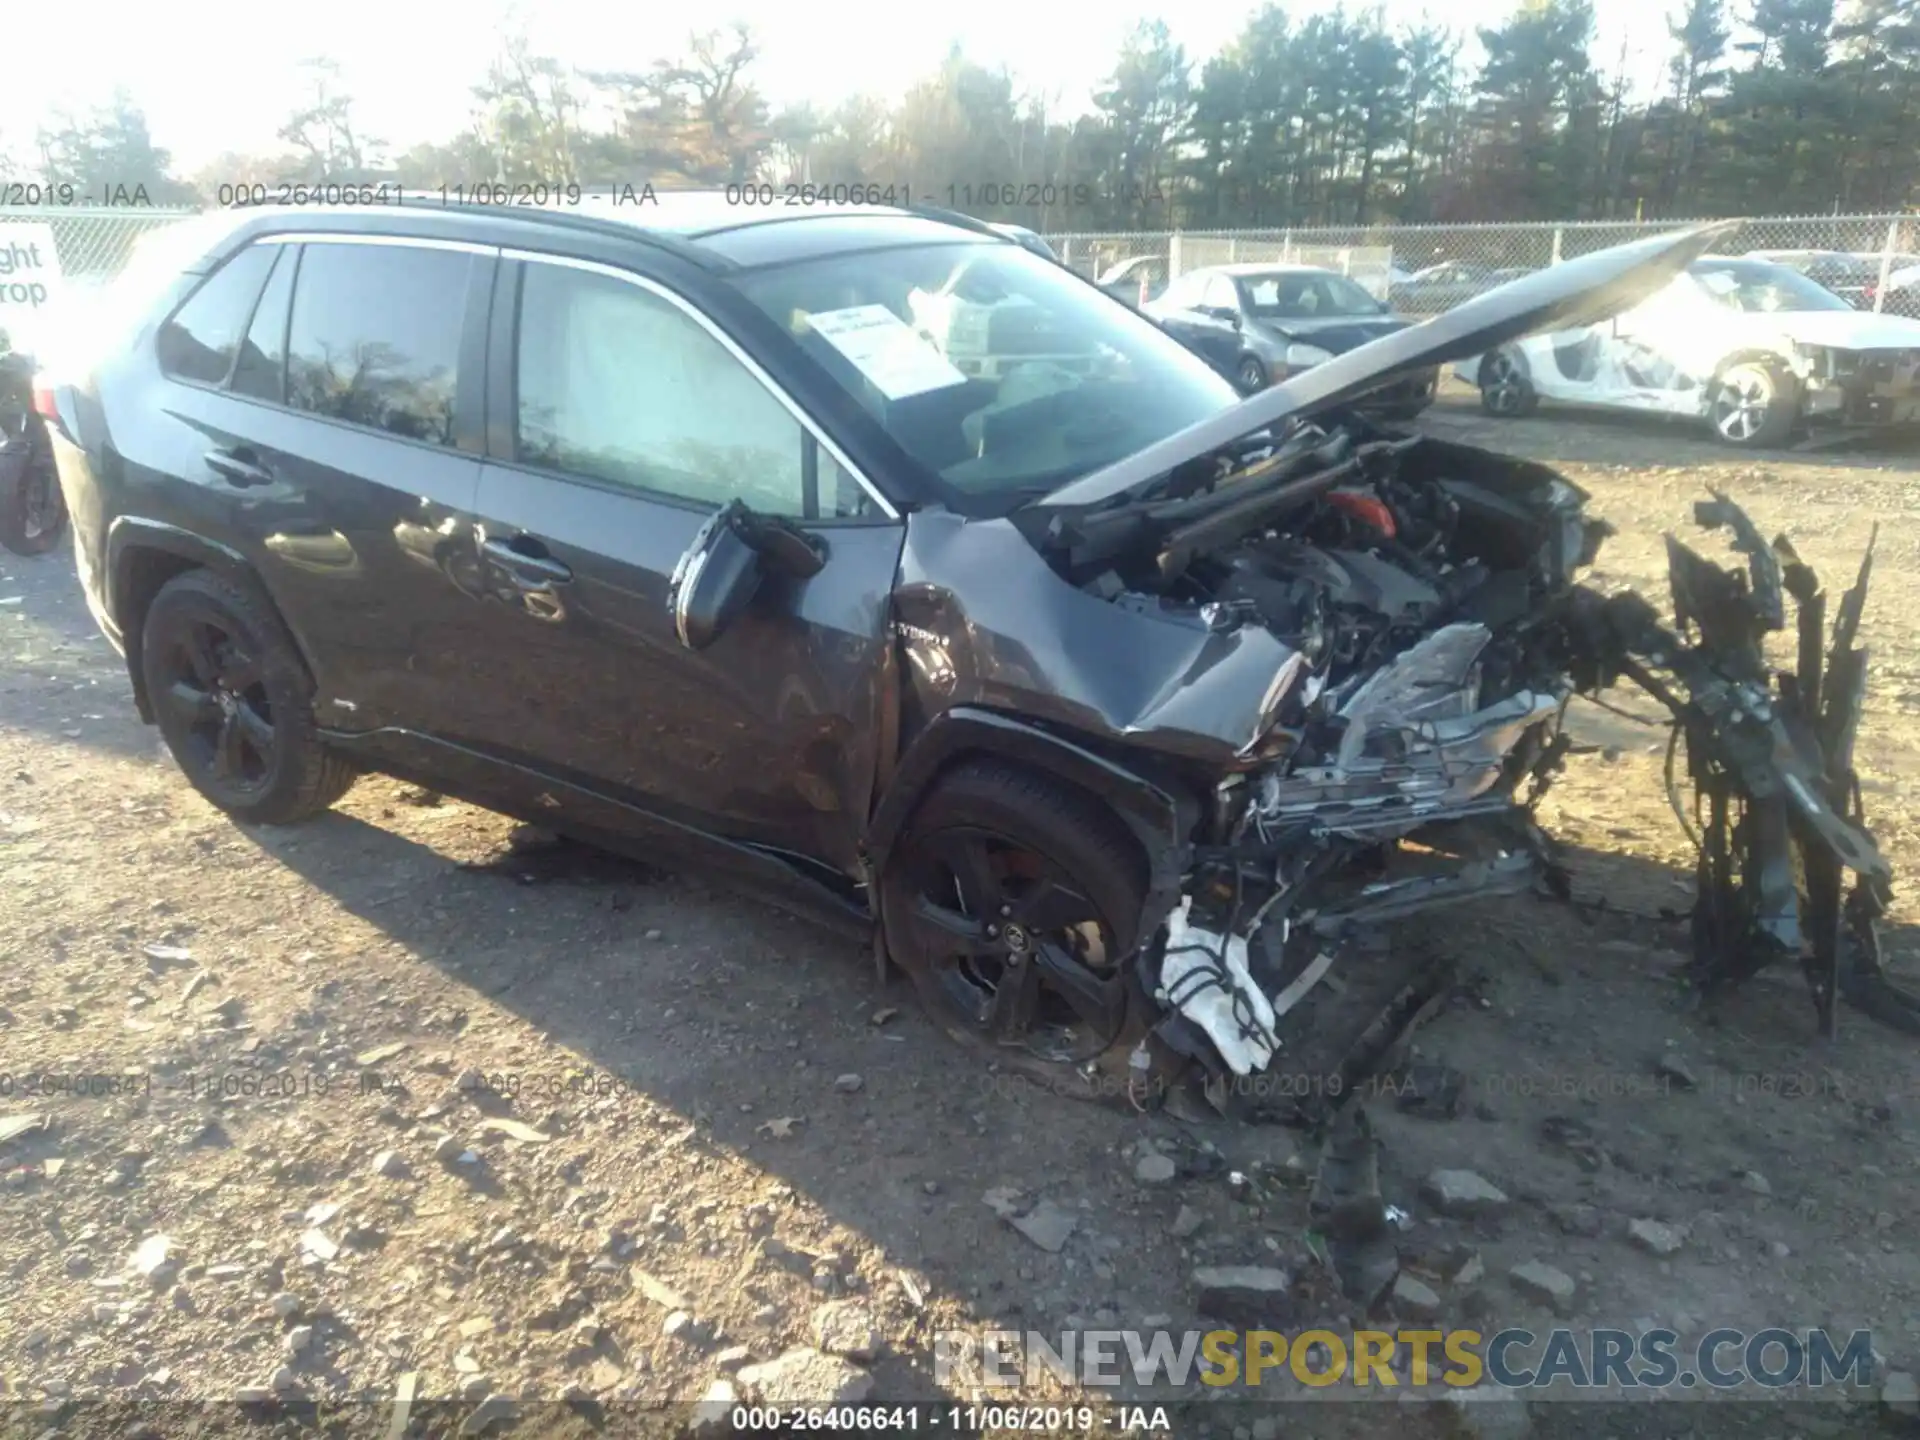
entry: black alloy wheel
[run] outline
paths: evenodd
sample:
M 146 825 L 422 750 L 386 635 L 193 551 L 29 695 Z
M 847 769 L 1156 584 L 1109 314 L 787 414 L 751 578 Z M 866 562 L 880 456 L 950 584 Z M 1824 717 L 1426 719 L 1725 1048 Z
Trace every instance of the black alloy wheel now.
M 268 600 L 252 587 L 199 569 L 172 578 L 154 597 L 141 632 L 140 664 L 149 700 L 165 742 L 188 779 L 211 802 L 243 822 L 286 824 L 326 809 L 350 787 L 357 773 L 349 760 L 325 747 L 317 734 L 311 706 L 311 683 L 297 652 Z
M 167 715 L 166 733 L 179 739 L 182 767 L 207 779 L 210 784 L 238 798 L 258 793 L 271 781 L 277 756 L 272 707 L 259 663 L 239 639 L 213 618 L 186 615 L 160 635 L 154 660 L 166 682 L 151 698 Z

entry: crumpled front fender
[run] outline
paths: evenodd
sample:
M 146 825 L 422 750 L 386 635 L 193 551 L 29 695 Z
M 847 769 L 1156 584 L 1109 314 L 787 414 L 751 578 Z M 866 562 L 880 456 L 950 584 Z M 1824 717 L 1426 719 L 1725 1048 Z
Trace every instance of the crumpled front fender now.
M 1264 735 L 1284 694 L 1306 669 L 1303 655 L 1258 626 L 1213 627 L 1194 613 L 1144 598 L 1139 605 L 1111 602 L 1083 592 L 1058 576 L 1010 521 L 966 519 L 943 511 L 921 511 L 911 516 L 894 599 L 895 624 L 904 663 L 904 679 L 924 720 L 957 706 L 978 706 L 1064 726 L 1090 739 L 1114 741 L 1223 767 Z

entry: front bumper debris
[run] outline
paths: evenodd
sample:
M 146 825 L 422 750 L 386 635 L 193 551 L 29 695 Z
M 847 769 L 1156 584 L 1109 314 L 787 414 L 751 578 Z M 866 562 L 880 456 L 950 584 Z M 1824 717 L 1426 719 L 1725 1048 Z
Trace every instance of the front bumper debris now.
M 1665 622 L 1642 596 L 1570 588 L 1564 621 L 1565 688 L 1524 688 L 1489 706 L 1477 702 L 1476 662 L 1488 632 L 1475 624 L 1442 625 L 1332 702 L 1344 727 L 1338 750 L 1315 764 L 1275 765 L 1250 781 L 1249 823 L 1225 845 L 1200 848 L 1151 989 L 1164 1014 L 1151 1039 L 1172 1056 L 1197 1064 L 1205 1093 L 1224 1109 L 1249 1076 L 1301 1069 L 1284 1016 L 1379 964 L 1382 927 L 1448 904 L 1539 889 L 1568 893 L 1551 841 L 1533 822 L 1533 806 L 1569 746 L 1558 721 L 1567 698 L 1633 682 L 1673 715 L 1666 782 L 1677 817 L 1698 846 L 1690 979 L 1709 995 L 1779 961 L 1795 960 L 1807 977 L 1820 1030 L 1834 1035 L 1842 997 L 1879 1021 L 1920 1035 L 1920 1002 L 1885 976 L 1875 926 L 1891 900 L 1891 869 L 1865 825 L 1854 759 L 1868 656 L 1856 643 L 1871 571 L 1872 545 L 1828 632 L 1826 594 L 1784 537 L 1767 542 L 1741 508 L 1719 493 L 1695 508 L 1700 526 L 1728 531 L 1745 569 L 1722 567 L 1668 536 L 1673 618 Z M 1452 977 L 1446 966 L 1414 964 L 1374 997 L 1379 1011 L 1342 1050 L 1333 1086 L 1316 1103 L 1287 1106 L 1294 1118 L 1325 1115 L 1373 1067 L 1392 1063 L 1400 1033 L 1433 1008 Z M 1762 641 L 1787 625 L 1790 600 L 1797 643 L 1792 667 L 1769 666 Z M 1690 804 L 1676 767 L 1684 754 Z

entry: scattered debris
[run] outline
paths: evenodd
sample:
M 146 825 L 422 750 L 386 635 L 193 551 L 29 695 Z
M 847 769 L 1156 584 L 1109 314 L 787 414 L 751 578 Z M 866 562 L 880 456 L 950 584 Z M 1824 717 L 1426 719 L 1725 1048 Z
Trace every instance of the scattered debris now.
M 1660 1057 L 1656 1065 L 1656 1075 L 1678 1089 L 1689 1091 L 1697 1089 L 1698 1081 L 1692 1069 L 1679 1055 L 1669 1052 Z
M 771 1361 L 744 1367 L 735 1375 L 738 1389 L 758 1403 L 770 1406 L 816 1404 L 858 1404 L 871 1394 L 874 1382 L 869 1372 L 839 1357 L 830 1356 L 810 1348 L 792 1348 Z
M 1176 1239 L 1187 1239 L 1197 1233 L 1205 1224 L 1205 1217 L 1198 1211 L 1183 1203 L 1179 1208 L 1169 1228 L 1169 1233 Z
M 1548 1305 L 1561 1315 L 1570 1313 L 1579 1287 L 1574 1278 L 1555 1267 L 1540 1261 L 1530 1261 L 1512 1267 L 1508 1272 L 1510 1280 L 1517 1291 L 1529 1298 Z
M 500 1134 L 517 1141 L 530 1144 L 543 1144 L 551 1142 L 552 1136 L 520 1121 L 503 1117 L 491 1117 L 479 1123 L 478 1132 L 484 1134 Z
M 156 1274 L 164 1270 L 171 1276 L 171 1268 L 167 1264 L 171 1245 L 170 1238 L 163 1234 L 155 1234 L 144 1239 L 131 1256 L 128 1263 L 130 1268 L 142 1277 L 150 1279 Z
M 740 1395 L 735 1385 L 727 1379 L 715 1379 L 696 1403 L 689 1421 L 690 1430 L 696 1435 L 729 1435 L 733 1433 L 733 1413 L 740 1400 Z
M 1880 1398 L 1882 1404 L 1890 1414 L 1906 1419 L 1920 1420 L 1920 1384 L 1912 1373 L 1900 1371 L 1888 1372 L 1882 1387 Z
M 795 1128 L 804 1123 L 804 1117 L 787 1116 L 774 1118 L 764 1122 L 757 1127 L 758 1132 L 777 1139 L 789 1138 L 793 1135 Z
M 418 1388 L 418 1372 L 408 1371 L 400 1375 L 396 1383 L 394 1409 L 386 1434 L 386 1440 L 404 1440 L 410 1423 L 412 1403 Z
M 51 1117 L 43 1113 L 29 1113 L 0 1117 L 0 1145 L 34 1132 L 51 1123 Z
M 1439 1295 L 1430 1286 L 1403 1270 L 1396 1277 L 1389 1293 L 1390 1300 L 1396 1313 L 1407 1317 L 1421 1319 L 1431 1318 L 1439 1313 L 1442 1303 Z
M 459 1433 L 464 1436 L 479 1435 L 493 1425 L 512 1419 L 518 1411 L 514 1400 L 505 1394 L 496 1393 L 487 1396 L 461 1424 Z
M 1051 1253 L 1059 1253 L 1078 1225 L 1079 1218 L 1049 1198 L 1027 1206 L 1019 1192 L 1005 1187 L 988 1191 L 983 1197 L 984 1202 L 1004 1220 L 1040 1248 Z
M 1294 1307 L 1291 1299 L 1292 1275 L 1276 1267 L 1235 1265 L 1198 1268 L 1193 1275 L 1197 1306 L 1201 1313 L 1220 1319 L 1253 1326 L 1278 1324 L 1289 1318 Z
M 1420 1187 L 1421 1198 L 1442 1214 L 1454 1218 L 1475 1218 L 1497 1214 L 1506 1210 L 1510 1203 L 1508 1195 L 1473 1171 L 1460 1169 L 1441 1169 L 1433 1172 Z
M 844 1094 L 852 1094 L 861 1091 L 864 1087 L 864 1079 L 860 1074 L 850 1072 L 839 1075 L 834 1082 L 834 1090 Z
M 877 1357 L 882 1343 L 881 1333 L 874 1323 L 872 1312 L 862 1301 L 841 1301 L 827 1304 L 814 1312 L 812 1326 L 816 1346 L 824 1353 L 867 1363 Z
M 1674 1227 L 1656 1220 L 1645 1218 L 1638 1218 L 1630 1221 L 1627 1228 L 1628 1237 L 1642 1248 L 1657 1256 L 1670 1256 L 1682 1248 L 1683 1240 L 1679 1231 Z
M 1135 1166 L 1135 1176 L 1142 1184 L 1161 1184 L 1173 1180 L 1177 1173 L 1177 1166 L 1173 1159 L 1157 1152 L 1150 1152 L 1140 1157 Z
M 386 1178 L 405 1178 L 409 1172 L 406 1162 L 398 1151 L 386 1150 L 376 1156 L 372 1165 L 373 1173 Z

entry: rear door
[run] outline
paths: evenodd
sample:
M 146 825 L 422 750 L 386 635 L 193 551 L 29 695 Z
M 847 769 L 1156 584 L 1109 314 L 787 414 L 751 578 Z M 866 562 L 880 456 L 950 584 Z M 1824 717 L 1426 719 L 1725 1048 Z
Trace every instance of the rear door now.
M 190 480 L 188 524 L 239 549 L 259 573 L 316 672 L 318 719 L 341 730 L 393 726 L 429 732 L 445 730 L 463 704 L 451 663 L 466 648 L 462 628 L 473 622 L 472 509 L 479 481 L 486 303 L 497 256 L 491 248 L 454 243 L 317 236 L 263 238 L 228 260 L 160 330 L 158 348 L 176 426 L 172 473 Z
M 498 705 L 475 713 L 479 742 L 556 777 L 728 839 L 778 847 L 851 871 L 869 808 L 889 672 L 889 605 L 905 527 L 758 365 L 686 296 L 649 277 L 586 262 L 526 256 L 503 272 L 492 332 L 491 455 L 480 477 L 480 557 L 487 579 L 488 636 L 475 658 Z M 668 580 L 702 524 L 716 508 L 732 500 L 800 522 L 827 546 L 824 570 L 806 582 L 768 582 L 751 608 L 709 648 L 696 654 L 680 646 L 667 605 Z

